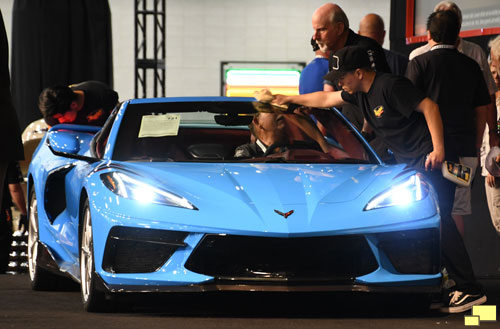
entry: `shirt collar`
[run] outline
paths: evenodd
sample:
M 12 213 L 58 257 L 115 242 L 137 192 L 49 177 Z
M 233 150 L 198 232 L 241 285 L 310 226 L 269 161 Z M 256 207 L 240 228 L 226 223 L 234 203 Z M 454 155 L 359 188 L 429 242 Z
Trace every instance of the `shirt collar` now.
M 442 44 L 438 44 L 436 45 L 435 45 L 429 50 L 433 51 L 439 49 L 455 49 L 457 48 L 453 45 Z
M 359 35 L 357 34 L 349 28 L 348 36 L 346 40 L 346 42 L 344 46 L 355 45 L 356 42 L 359 37 Z
M 267 147 L 263 142 L 258 139 L 256 141 L 257 146 L 261 149 L 263 153 L 266 153 L 267 149 Z

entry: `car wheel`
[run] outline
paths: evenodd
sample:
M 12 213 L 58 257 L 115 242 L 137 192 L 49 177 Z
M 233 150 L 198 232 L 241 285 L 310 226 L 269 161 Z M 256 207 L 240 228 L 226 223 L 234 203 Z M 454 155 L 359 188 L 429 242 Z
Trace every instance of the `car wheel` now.
M 105 293 L 97 290 L 96 287 L 96 279 L 94 259 L 92 227 L 92 223 L 89 204 L 87 200 L 82 213 L 83 217 L 81 237 L 80 256 L 80 266 L 81 288 L 82 300 L 84 305 L 84 309 L 89 312 L 96 312 L 105 311 L 106 307 Z
M 39 227 L 36 195 L 32 187 L 30 194 L 29 214 L 28 235 L 28 271 L 32 289 L 41 291 L 54 290 L 57 284 L 58 278 L 57 276 L 40 267 L 38 251 L 39 249 Z

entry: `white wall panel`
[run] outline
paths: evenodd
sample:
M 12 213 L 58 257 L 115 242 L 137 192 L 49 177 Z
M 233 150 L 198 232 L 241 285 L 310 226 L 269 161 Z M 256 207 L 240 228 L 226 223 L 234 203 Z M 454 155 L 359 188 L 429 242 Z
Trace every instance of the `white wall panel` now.
M 314 0 L 167 0 L 167 33 L 166 92 L 167 96 L 212 95 L 220 95 L 220 61 L 296 61 L 307 62 L 314 57 L 308 40 L 312 34 L 311 17 L 314 10 L 325 2 Z M 114 86 L 122 100 L 134 97 L 134 0 L 109 0 L 112 16 L 114 76 Z M 374 12 L 380 14 L 386 23 L 386 30 L 389 31 L 390 0 L 343 0 L 337 2 L 346 12 L 353 30 L 357 32 L 360 19 L 367 13 Z M 13 0 L 0 0 L 0 9 L 2 10 L 8 35 L 11 36 L 12 11 Z M 389 43 L 386 37 L 386 48 Z

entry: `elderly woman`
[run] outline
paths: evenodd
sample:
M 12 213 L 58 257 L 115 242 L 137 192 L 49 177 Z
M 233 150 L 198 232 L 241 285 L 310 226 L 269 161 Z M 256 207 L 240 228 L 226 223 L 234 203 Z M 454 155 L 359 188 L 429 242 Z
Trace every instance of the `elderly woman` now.
M 482 171 L 482 175 L 486 177 L 485 182 L 485 187 L 488 206 L 493 225 L 500 235 L 500 178 L 496 177 L 489 173 L 485 166 L 486 156 L 490 150 L 488 128 L 487 126 L 483 140 L 483 146 L 481 150 L 481 163 L 483 167 Z M 494 79 L 496 86 L 500 89 L 500 36 L 498 36 L 490 42 L 489 46 L 491 49 L 491 54 L 490 69 Z M 497 124 L 500 124 L 500 91 L 497 91 L 495 95 L 496 97 L 497 119 Z

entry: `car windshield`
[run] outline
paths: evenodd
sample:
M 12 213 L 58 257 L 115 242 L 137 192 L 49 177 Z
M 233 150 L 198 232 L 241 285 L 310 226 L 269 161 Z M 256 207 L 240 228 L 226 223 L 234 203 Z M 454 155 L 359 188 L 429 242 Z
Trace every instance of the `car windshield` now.
M 159 104 L 129 104 L 125 110 L 115 144 L 112 158 L 119 161 L 184 162 L 251 162 L 256 163 L 275 162 L 298 163 L 379 163 L 373 153 L 335 110 L 298 107 L 294 109 L 283 109 L 257 102 L 234 103 L 215 106 L 211 104 L 187 103 L 178 106 L 174 103 Z

